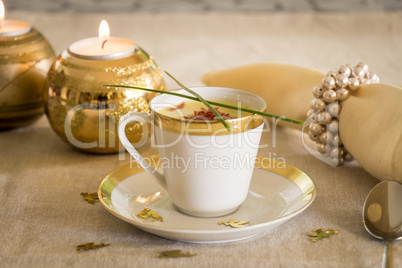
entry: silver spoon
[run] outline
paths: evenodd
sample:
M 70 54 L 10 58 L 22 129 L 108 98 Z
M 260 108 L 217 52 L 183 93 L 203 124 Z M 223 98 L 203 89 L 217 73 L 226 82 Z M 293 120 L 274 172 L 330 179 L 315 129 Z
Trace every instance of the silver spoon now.
M 374 238 L 385 240 L 385 244 L 383 258 L 383 267 L 393 268 L 392 255 L 392 241 L 395 239 L 402 239 L 402 184 L 395 181 L 383 181 L 375 186 L 368 195 L 365 202 L 363 210 L 363 222 L 366 229 Z

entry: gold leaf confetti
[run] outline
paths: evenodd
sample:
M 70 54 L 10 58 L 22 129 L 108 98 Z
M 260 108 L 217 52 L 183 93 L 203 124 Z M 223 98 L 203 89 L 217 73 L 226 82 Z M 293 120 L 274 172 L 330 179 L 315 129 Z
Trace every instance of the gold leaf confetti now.
M 145 219 L 149 218 L 149 217 L 153 218 L 152 221 L 152 222 L 156 221 L 160 220 L 158 221 L 164 222 L 163 217 L 159 216 L 158 213 L 147 208 L 144 208 L 141 213 L 140 213 L 136 215 Z
M 188 257 L 192 257 L 197 255 L 195 254 L 191 254 L 188 252 L 184 253 L 183 254 L 181 250 L 171 250 L 167 251 L 164 251 L 160 252 L 159 258 L 171 258 Z
M 333 229 L 327 228 L 326 232 L 321 229 L 317 229 L 312 232 L 308 233 L 308 237 L 309 236 L 311 241 L 314 242 L 315 242 L 320 239 L 324 238 L 329 237 L 334 234 L 337 234 L 339 230 L 340 229 Z
M 250 223 L 247 221 L 242 220 L 240 221 L 232 219 L 231 219 L 227 222 L 223 222 L 225 221 L 219 222 L 218 223 L 219 225 L 223 225 L 222 224 L 226 226 L 229 226 L 233 228 L 242 228 L 246 226 L 244 225 Z
M 88 243 L 79 245 L 76 246 L 76 251 L 86 250 L 95 249 L 108 246 L 111 244 L 106 244 L 102 243 L 98 244 L 94 244 L 94 242 L 92 242 Z
M 98 195 L 95 191 L 95 193 L 89 193 L 85 192 L 84 194 L 84 192 L 82 193 L 81 194 L 86 201 L 91 204 L 96 204 L 94 203 L 99 201 L 99 199 Z

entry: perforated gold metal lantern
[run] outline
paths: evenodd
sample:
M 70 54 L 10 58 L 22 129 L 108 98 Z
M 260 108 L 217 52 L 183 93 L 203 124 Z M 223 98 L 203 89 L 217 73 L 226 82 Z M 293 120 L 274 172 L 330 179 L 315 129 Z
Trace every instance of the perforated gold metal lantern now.
M 33 122 L 43 114 L 43 98 L 42 94 L 43 82 L 47 72 L 55 59 L 54 51 L 47 40 L 36 30 L 32 29 L 27 33 L 15 36 L 0 36 L 0 129 L 8 129 L 18 127 L 25 126 Z
M 83 59 L 75 56 L 67 50 L 63 51 L 51 68 L 47 77 L 44 89 L 45 110 L 52 128 L 64 141 L 81 151 L 92 153 L 114 153 L 124 150 L 119 141 L 117 131 L 118 118 L 131 111 L 140 112 L 149 112 L 148 102 L 155 95 L 152 93 L 133 89 L 109 87 L 103 85 L 126 85 L 165 90 L 165 84 L 161 72 L 152 57 L 137 45 L 133 54 L 124 58 L 109 60 L 99 60 Z M 127 128 L 127 134 L 134 143 L 141 139 L 142 127 L 140 123 L 134 123 Z

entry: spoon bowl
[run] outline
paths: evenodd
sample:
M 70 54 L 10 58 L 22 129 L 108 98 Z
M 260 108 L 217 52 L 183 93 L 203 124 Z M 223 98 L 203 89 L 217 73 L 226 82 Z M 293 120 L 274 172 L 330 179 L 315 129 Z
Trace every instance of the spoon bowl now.
M 395 239 L 402 239 L 402 184 L 395 181 L 383 181 L 375 186 L 370 192 L 367 197 L 363 209 L 363 222 L 366 229 L 374 238 L 385 240 L 383 267 L 393 267 L 392 260 L 392 241 Z

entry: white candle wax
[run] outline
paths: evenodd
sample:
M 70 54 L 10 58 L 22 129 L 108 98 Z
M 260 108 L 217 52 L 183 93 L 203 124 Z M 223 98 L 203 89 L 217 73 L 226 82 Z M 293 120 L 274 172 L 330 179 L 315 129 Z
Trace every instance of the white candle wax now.
M 108 37 L 104 39 L 98 37 L 94 37 L 81 40 L 74 43 L 68 48 L 68 52 L 72 55 L 79 58 L 93 60 L 105 60 L 118 59 L 122 58 L 127 57 L 133 54 L 135 50 L 135 43 L 128 39 L 117 37 Z
M 0 36 L 13 36 L 22 35 L 27 33 L 31 31 L 31 25 L 28 23 L 23 21 L 11 20 L 2 20 L 0 23 L 1 26 L 0 31 Z

